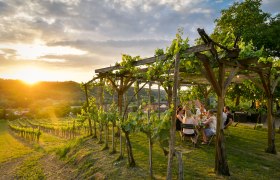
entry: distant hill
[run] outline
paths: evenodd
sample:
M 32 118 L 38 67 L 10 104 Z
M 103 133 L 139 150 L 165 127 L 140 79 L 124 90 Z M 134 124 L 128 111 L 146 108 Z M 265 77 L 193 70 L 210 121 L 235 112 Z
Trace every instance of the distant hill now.
M 12 108 L 19 107 L 27 107 L 31 104 L 35 102 L 48 100 L 51 102 L 55 102 L 64 101 L 73 102 L 78 101 L 83 99 L 83 93 L 78 83 L 70 81 L 64 82 L 40 82 L 33 85 L 28 85 L 19 80 L 8 80 L 0 79 L 0 106 L 8 107 Z
M 0 108 L 25 108 L 35 104 L 39 106 L 49 105 L 64 102 L 73 105 L 81 105 L 85 100 L 85 94 L 81 88 L 79 83 L 71 81 L 61 82 L 40 82 L 33 85 L 29 85 L 19 80 L 14 80 L 0 79 Z M 105 102 L 110 103 L 112 99 L 112 95 L 105 91 Z M 147 91 L 143 89 L 139 92 L 141 99 L 147 99 Z M 97 87 L 89 91 L 89 96 L 97 96 Z M 133 87 L 128 90 L 128 97 L 131 98 L 134 93 Z M 153 90 L 152 93 L 153 99 L 157 99 L 157 90 Z M 161 93 L 161 99 L 165 99 L 165 93 L 163 90 Z

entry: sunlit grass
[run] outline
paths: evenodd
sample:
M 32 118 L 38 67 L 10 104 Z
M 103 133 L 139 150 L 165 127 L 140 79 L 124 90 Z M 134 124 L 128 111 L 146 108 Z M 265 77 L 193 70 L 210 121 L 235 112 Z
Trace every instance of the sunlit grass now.
M 46 178 L 44 176 L 42 165 L 39 163 L 39 159 L 44 155 L 40 153 L 34 153 L 33 155 L 24 160 L 22 164 L 17 168 L 16 173 L 16 179 L 42 179 Z
M 7 124 L 7 122 L 3 120 L 0 120 L 0 142 L 1 146 L 0 151 L 0 163 L 11 159 L 20 157 L 33 151 L 32 150 L 32 149 L 24 145 L 9 134 Z
M 57 149 L 58 148 L 59 148 L 64 145 L 67 141 L 70 141 L 67 139 L 61 138 L 57 136 L 55 136 L 51 134 L 46 133 L 42 133 L 42 134 L 39 144 L 40 146 L 44 147 L 44 150 L 48 152 L 52 152 L 52 151 Z

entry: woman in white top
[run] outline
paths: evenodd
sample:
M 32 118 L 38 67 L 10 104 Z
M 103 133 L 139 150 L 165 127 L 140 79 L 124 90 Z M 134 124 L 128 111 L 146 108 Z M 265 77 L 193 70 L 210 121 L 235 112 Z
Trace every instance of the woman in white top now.
M 181 123 L 186 124 L 190 124 L 197 125 L 197 123 L 195 119 L 194 119 L 192 114 L 190 110 L 186 110 L 185 113 L 185 117 L 183 118 L 183 122 Z M 187 136 L 193 136 L 194 138 L 191 137 L 192 142 L 196 144 L 197 140 L 197 134 L 194 129 L 189 129 L 183 128 L 183 134 Z

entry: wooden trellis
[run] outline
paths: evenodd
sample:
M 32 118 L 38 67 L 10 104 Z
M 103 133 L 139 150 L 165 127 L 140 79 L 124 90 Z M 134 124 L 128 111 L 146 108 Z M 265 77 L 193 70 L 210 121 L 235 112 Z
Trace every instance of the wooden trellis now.
M 170 142 L 168 167 L 172 167 L 172 161 L 174 152 L 175 130 L 175 115 L 177 104 L 177 86 L 179 82 L 182 85 L 205 84 L 210 84 L 215 92 L 218 96 L 217 123 L 216 153 L 215 170 L 217 174 L 229 175 L 229 169 L 227 163 L 226 153 L 224 143 L 224 136 L 223 131 L 220 126 L 222 121 L 222 111 L 224 104 L 225 92 L 231 82 L 240 83 L 245 79 L 253 80 L 258 76 L 261 80 L 262 84 L 260 86 L 269 98 L 273 92 L 270 90 L 269 83 L 265 77 L 268 77 L 270 72 L 268 69 L 271 68 L 271 63 L 259 63 L 257 58 L 238 59 L 240 50 L 237 45 L 238 37 L 233 48 L 229 49 L 212 40 L 202 29 L 197 29 L 200 35 L 205 44 L 191 47 L 180 53 L 181 54 L 190 54 L 194 53 L 196 57 L 200 60 L 203 66 L 198 68 L 202 74 L 192 74 L 188 73 L 184 70 L 179 69 L 180 58 L 178 52 L 175 59 L 175 65 L 173 71 L 174 72 L 170 79 L 173 83 L 173 93 L 171 88 L 166 90 L 169 95 L 173 95 L 174 114 L 171 121 L 172 127 L 170 133 Z M 134 81 L 139 80 L 139 77 L 135 77 L 130 73 L 117 74 L 113 72 L 123 69 L 121 65 L 117 65 L 94 70 L 98 78 L 106 78 L 110 81 L 117 92 L 119 101 L 118 105 L 121 113 L 122 111 L 122 96 L 128 89 L 132 85 Z M 157 57 L 152 57 L 136 61 L 132 64 L 135 66 L 141 67 L 141 71 L 147 71 L 146 65 L 153 64 L 158 60 L 163 61 L 167 59 L 166 55 L 162 55 Z M 215 74 L 208 56 L 203 53 L 205 51 L 209 51 L 212 58 L 217 63 L 218 77 Z M 218 48 L 226 52 L 226 56 L 221 59 L 218 55 Z M 167 179 L 172 179 L 171 172 L 167 171 Z M 160 83 L 161 79 L 151 79 Z M 116 84 L 113 79 L 114 78 L 121 84 Z M 268 143 L 273 143 L 275 148 L 274 137 L 272 137 L 273 141 Z M 252 73 L 244 73 L 244 71 L 249 71 Z M 141 81 L 149 81 L 145 79 L 141 79 Z M 273 85 L 274 89 L 277 86 Z

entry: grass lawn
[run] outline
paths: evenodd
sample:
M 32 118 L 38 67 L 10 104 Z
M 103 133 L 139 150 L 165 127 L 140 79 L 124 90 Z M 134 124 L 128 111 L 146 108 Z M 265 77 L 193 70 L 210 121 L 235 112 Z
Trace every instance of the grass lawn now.
M 224 177 L 218 176 L 214 173 L 215 151 L 215 142 L 213 141 L 211 145 L 200 145 L 196 148 L 192 147 L 189 140 L 181 142 L 178 133 L 177 136 L 176 149 L 182 151 L 184 164 L 184 178 L 187 179 L 279 179 L 280 175 L 279 169 L 280 165 L 280 157 L 279 153 L 276 155 L 268 154 L 264 152 L 267 145 L 267 132 L 264 130 L 253 130 L 253 128 L 240 124 L 236 127 L 230 127 L 230 135 L 226 137 L 226 147 L 228 163 L 231 175 L 230 177 Z M 120 162 L 116 162 L 119 153 L 111 155 L 109 150 L 102 151 L 102 145 L 98 144 L 97 141 L 91 138 L 85 138 L 69 148 L 69 144 L 66 154 L 65 159 L 71 162 L 79 168 L 78 173 L 88 172 L 87 176 L 76 176 L 87 178 L 93 173 L 101 173 L 109 179 L 116 177 L 119 179 L 148 179 L 148 170 L 149 166 L 148 159 L 148 141 L 145 134 L 141 133 L 134 133 L 130 135 L 132 144 L 134 157 L 137 165 L 137 168 L 127 168 L 126 163 L 127 159 Z M 168 158 L 164 156 L 163 152 L 155 142 L 153 149 L 153 171 L 155 179 L 165 179 L 166 175 L 167 163 Z M 173 178 L 177 178 L 177 161 L 174 157 L 174 169 Z M 280 134 L 276 133 L 276 147 L 280 147 Z M 117 140 L 117 149 L 119 152 L 119 143 Z M 124 152 L 125 157 L 128 155 Z
M 1 120 L 0 121 L 0 142 L 1 146 L 0 151 L 0 163 L 14 158 L 20 157 L 33 151 L 28 147 L 24 145 L 19 141 L 14 138 L 9 134 L 7 124 L 8 124 L 7 121 Z
M 278 152 L 277 156 L 263 152 L 267 146 L 267 131 L 253 130 L 253 128 L 245 125 L 238 125 L 238 127 L 230 127 L 230 135 L 226 137 L 226 148 L 228 163 L 231 175 L 229 179 L 280 179 L 280 174 L 279 170 L 280 164 L 280 156 Z M 210 145 L 201 145 L 197 148 L 192 147 L 189 141 L 181 142 L 179 136 L 177 136 L 177 141 L 176 148 L 182 151 L 184 163 L 184 177 L 187 179 L 223 179 L 223 177 L 217 177 L 214 172 L 215 152 L 215 141 Z M 136 134 L 133 137 L 133 143 L 135 158 L 138 165 L 144 167 L 148 170 L 148 146 L 147 148 L 148 141 L 146 140 L 144 135 Z M 162 179 L 166 176 L 167 158 L 163 156 L 161 151 L 156 144 L 153 149 L 154 173 L 158 179 Z M 276 133 L 276 147 L 280 147 L 280 134 Z M 173 165 L 177 166 L 176 157 Z M 177 174 L 175 169 L 174 175 L 176 178 Z
M 18 141 L 9 134 L 6 121 L 0 121 L 0 142 L 1 146 L 0 153 L 0 162 L 6 161 L 12 158 L 16 158 L 33 151 L 33 155 L 25 159 L 21 166 L 17 169 L 16 176 L 29 178 L 28 172 L 31 168 L 34 173 L 29 177 L 44 178 L 42 170 L 43 166 L 37 162 L 44 154 L 53 152 L 55 150 L 60 157 L 68 164 L 72 164 L 75 174 L 72 178 L 81 179 L 116 179 L 149 179 L 148 144 L 148 140 L 145 134 L 139 132 L 130 134 L 134 157 L 137 165 L 137 168 L 127 168 L 127 156 L 125 148 L 125 141 L 123 138 L 123 148 L 125 159 L 121 161 L 116 161 L 120 153 L 110 154 L 111 149 L 107 150 L 102 150 L 103 144 L 97 144 L 98 140 L 91 137 L 81 137 L 71 140 L 62 138 L 46 133 L 42 134 L 39 144 L 35 143 L 30 144 L 34 148 L 32 149 Z M 215 140 L 209 145 L 200 145 L 196 148 L 192 147 L 189 139 L 182 143 L 178 133 L 176 137 L 176 149 L 182 152 L 184 164 L 184 179 L 279 179 L 280 175 L 279 169 L 280 165 L 280 154 L 274 155 L 263 152 L 267 146 L 267 132 L 265 129 L 255 130 L 251 127 L 244 124 L 240 124 L 236 127 L 230 127 L 230 133 L 226 137 L 226 146 L 227 158 L 231 176 L 227 177 L 216 176 L 214 172 L 215 152 Z M 168 159 L 164 155 L 157 142 L 155 142 L 153 148 L 153 172 L 155 179 L 165 179 Z M 174 157 L 173 172 L 173 178 L 177 179 L 177 159 Z M 280 147 L 280 134 L 276 132 L 276 148 Z M 117 151 L 119 151 L 119 140 L 116 138 Z M 111 146 L 111 141 L 108 145 Z

